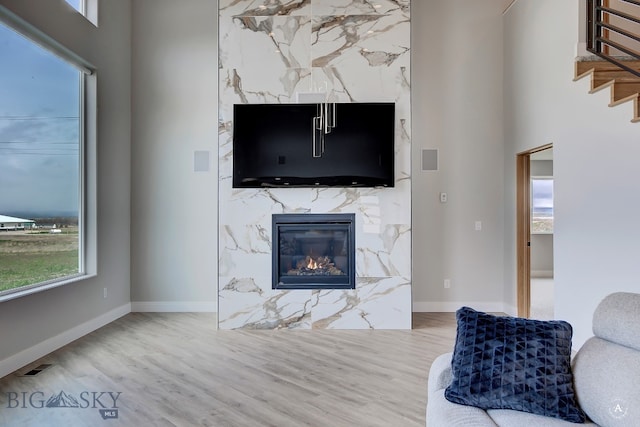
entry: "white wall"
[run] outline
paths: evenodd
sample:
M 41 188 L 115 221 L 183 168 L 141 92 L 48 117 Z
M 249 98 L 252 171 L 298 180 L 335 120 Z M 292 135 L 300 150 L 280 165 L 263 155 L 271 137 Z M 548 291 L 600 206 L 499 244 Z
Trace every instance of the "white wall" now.
M 413 311 L 453 311 L 465 304 L 471 304 L 479 309 L 503 311 L 503 212 L 502 58 L 502 14 L 505 2 L 498 0 L 477 1 L 459 0 L 412 1 L 412 49 L 413 185 L 412 200 L 414 237 L 413 242 Z M 422 149 L 437 149 L 439 153 L 439 171 L 421 171 Z M 439 202 L 439 192 L 447 192 L 449 200 L 445 205 Z M 444 278 L 451 278 L 451 289 L 443 289 Z M 482 221 L 482 231 L 475 231 L 475 221 Z
M 503 203 L 502 74 L 502 13 L 505 2 L 498 0 L 481 2 L 428 0 L 412 3 L 412 21 L 421 24 L 412 26 L 413 122 L 413 174 L 417 180 L 412 193 L 414 237 L 413 252 L 413 291 L 414 311 L 454 310 L 464 303 L 478 302 L 481 308 L 503 310 Z M 208 96 L 215 99 L 216 47 L 217 15 L 212 1 L 190 0 L 187 8 L 183 2 L 139 0 L 133 4 L 133 84 L 132 291 L 133 309 L 172 307 L 176 301 L 183 307 L 192 307 L 195 301 L 215 301 L 217 295 L 212 294 L 216 276 L 217 235 L 211 225 L 216 223 L 215 163 L 210 173 L 193 174 L 192 168 L 193 150 L 210 150 L 215 155 L 212 117 L 216 117 L 215 105 L 207 101 Z M 423 148 L 437 148 L 440 152 L 440 169 L 436 172 L 421 171 L 420 159 Z M 179 229 L 171 225 L 183 223 L 185 219 L 202 227 Z M 449 192 L 449 203 L 442 205 L 437 201 L 439 191 Z M 451 278 L 452 289 L 443 290 L 443 278 Z M 483 231 L 474 231 L 475 220 L 482 221 Z
M 419 181 L 413 190 L 414 256 L 414 311 L 454 310 L 464 303 L 479 302 L 481 308 L 503 310 L 502 147 L 502 1 L 494 0 L 478 5 L 461 0 L 412 2 L 412 21 L 422 23 L 412 27 L 413 46 L 417 48 L 412 54 L 413 94 L 413 173 Z M 209 118 L 218 114 L 203 94 L 215 97 L 215 57 L 216 24 L 214 5 L 207 1 L 191 0 L 188 7 L 168 1 L 139 0 L 133 5 L 133 97 L 132 278 L 133 309 L 160 309 L 173 306 L 193 307 L 195 301 L 216 301 L 209 285 L 216 279 L 216 233 L 209 226 L 216 222 L 214 173 L 194 174 L 190 168 L 194 150 L 214 150 Z M 421 172 L 419 161 L 423 147 L 440 149 L 440 171 Z M 166 225 L 181 222 L 185 215 L 194 215 L 204 228 L 177 229 Z M 437 201 L 440 190 L 449 192 L 450 202 L 443 206 Z M 443 278 L 451 278 L 452 289 L 443 290 Z M 475 220 L 483 221 L 483 231 L 474 231 Z M 475 49 L 467 42 L 478 40 L 483 49 Z M 172 60 L 179 55 L 188 65 Z M 192 133 L 183 138 L 183 131 Z
M 6 302 L 0 304 L 0 354 L 0 377 L 21 366 L 129 311 L 130 283 L 129 229 L 130 225 L 130 33 L 130 0 L 112 0 L 100 2 L 100 27 L 95 28 L 68 6 L 64 0 L 0 0 L 0 4 L 40 29 L 59 42 L 97 66 L 98 114 L 98 273 L 97 277 Z M 108 299 L 103 299 L 103 290 L 108 287 Z
M 454 310 L 464 303 L 477 302 L 482 309 L 503 310 L 502 149 L 502 13 L 505 2 L 498 0 L 481 2 L 428 0 L 412 3 L 412 21 L 421 24 L 412 26 L 413 122 L 414 141 L 412 170 L 417 181 L 412 194 L 414 235 L 413 290 L 414 311 Z M 161 309 L 174 306 L 193 307 L 195 301 L 216 301 L 209 287 L 216 279 L 217 234 L 211 226 L 216 220 L 215 163 L 210 174 L 194 174 L 191 169 L 193 150 L 215 150 L 211 117 L 216 117 L 215 105 L 208 102 L 208 96 L 215 100 L 216 46 L 217 15 L 212 1 L 190 0 L 189 7 L 170 1 L 138 0 L 133 5 L 133 83 L 132 296 L 134 309 Z M 419 164 L 423 148 L 437 148 L 440 152 L 440 171 L 423 173 Z M 178 229 L 170 225 L 183 223 L 185 218 L 204 226 Z M 439 191 L 449 192 L 449 203 L 442 205 L 437 201 Z M 452 289 L 443 290 L 443 278 L 451 278 Z M 474 231 L 475 220 L 482 221 L 483 231 Z M 468 41 L 475 40 L 483 49 L 478 49 Z
M 217 2 L 209 0 L 137 0 L 133 2 L 132 69 L 132 188 L 131 211 L 132 225 L 131 246 L 132 250 L 131 297 L 133 311 L 217 311 L 217 122 Z M 209 172 L 194 172 L 194 154 L 197 150 L 209 153 Z
M 530 263 L 531 275 L 533 277 L 553 277 L 553 234 L 532 234 L 531 237 Z
M 412 170 L 417 181 L 412 194 L 414 234 L 413 291 L 414 311 L 454 310 L 464 303 L 477 302 L 482 309 L 503 310 L 502 149 L 502 13 L 505 2 L 498 0 L 481 2 L 428 0 L 412 3 L 412 21 L 421 23 L 412 27 L 413 121 L 414 142 Z M 212 1 L 190 0 L 189 7 L 170 1 L 139 0 L 133 6 L 133 90 L 132 293 L 133 309 L 161 309 L 181 301 L 181 307 L 192 307 L 195 301 L 216 301 L 209 287 L 216 279 L 217 234 L 211 226 L 216 220 L 215 163 L 210 174 L 194 174 L 191 168 L 193 150 L 210 150 L 215 155 L 212 118 L 218 114 L 206 97 L 215 99 L 216 47 L 217 15 Z M 435 172 L 420 171 L 421 150 L 425 148 L 437 148 L 440 152 L 440 170 Z M 182 223 L 185 216 L 204 227 L 180 229 L 169 225 Z M 449 192 L 449 203 L 442 205 L 437 201 L 440 190 Z M 451 278 L 452 289 L 443 290 L 443 278 Z M 483 231 L 474 231 L 475 220 L 482 221 Z M 478 49 L 468 41 L 475 40 L 483 49 Z
M 530 173 L 532 177 L 553 177 L 553 160 L 531 160 L 530 165 Z M 545 152 L 549 150 L 545 150 Z
M 638 125 L 630 123 L 633 105 L 629 104 L 612 108 L 608 107 L 609 93 L 605 91 L 588 95 L 589 79 L 573 82 L 573 63 L 578 43 L 578 19 L 584 0 L 517 0 L 505 16 L 505 139 L 506 199 L 505 274 L 509 285 L 505 287 L 505 301 L 515 304 L 515 240 L 515 158 L 518 153 L 553 141 L 554 147 L 555 238 L 554 245 L 555 295 L 555 317 L 570 322 L 574 328 L 574 345 L 579 348 L 591 334 L 591 320 L 594 309 L 603 297 L 614 291 L 640 292 L 640 255 L 638 219 L 640 215 L 640 200 L 637 196 L 640 179 Z

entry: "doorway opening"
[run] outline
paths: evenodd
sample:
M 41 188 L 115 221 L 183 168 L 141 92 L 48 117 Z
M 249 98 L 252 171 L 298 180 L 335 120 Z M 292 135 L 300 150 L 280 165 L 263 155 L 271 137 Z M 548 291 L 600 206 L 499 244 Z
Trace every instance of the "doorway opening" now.
M 517 155 L 516 171 L 517 177 L 516 213 L 517 217 L 517 296 L 518 316 L 528 318 L 553 319 L 553 165 L 553 155 L 552 144 L 548 144 Z

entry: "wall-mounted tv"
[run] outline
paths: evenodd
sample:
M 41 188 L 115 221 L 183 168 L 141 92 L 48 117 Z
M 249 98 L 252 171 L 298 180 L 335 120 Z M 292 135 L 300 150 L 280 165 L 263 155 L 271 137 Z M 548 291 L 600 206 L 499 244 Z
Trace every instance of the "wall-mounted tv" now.
M 395 103 L 337 103 L 330 104 L 234 104 L 233 131 L 233 188 L 240 188 L 333 186 L 338 187 L 394 187 L 394 163 Z

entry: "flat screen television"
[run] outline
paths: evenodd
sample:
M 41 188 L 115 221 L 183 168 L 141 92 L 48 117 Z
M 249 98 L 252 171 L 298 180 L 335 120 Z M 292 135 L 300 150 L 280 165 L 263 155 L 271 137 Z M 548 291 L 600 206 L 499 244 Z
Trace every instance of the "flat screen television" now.
M 233 188 L 291 187 L 394 187 L 394 163 L 395 103 L 329 103 L 329 108 L 335 108 L 335 127 L 329 129 L 328 133 L 317 129 L 320 112 L 324 104 L 234 104 L 233 141 Z

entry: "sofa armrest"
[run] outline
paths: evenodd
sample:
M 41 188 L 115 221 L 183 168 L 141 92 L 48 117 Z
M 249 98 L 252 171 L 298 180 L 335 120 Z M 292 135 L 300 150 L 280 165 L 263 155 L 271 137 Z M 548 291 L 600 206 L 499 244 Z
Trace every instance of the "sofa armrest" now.
M 428 378 L 428 394 L 430 395 L 438 390 L 445 389 L 450 384 L 452 376 L 451 367 L 452 353 L 446 353 L 437 357 L 431 365 Z

